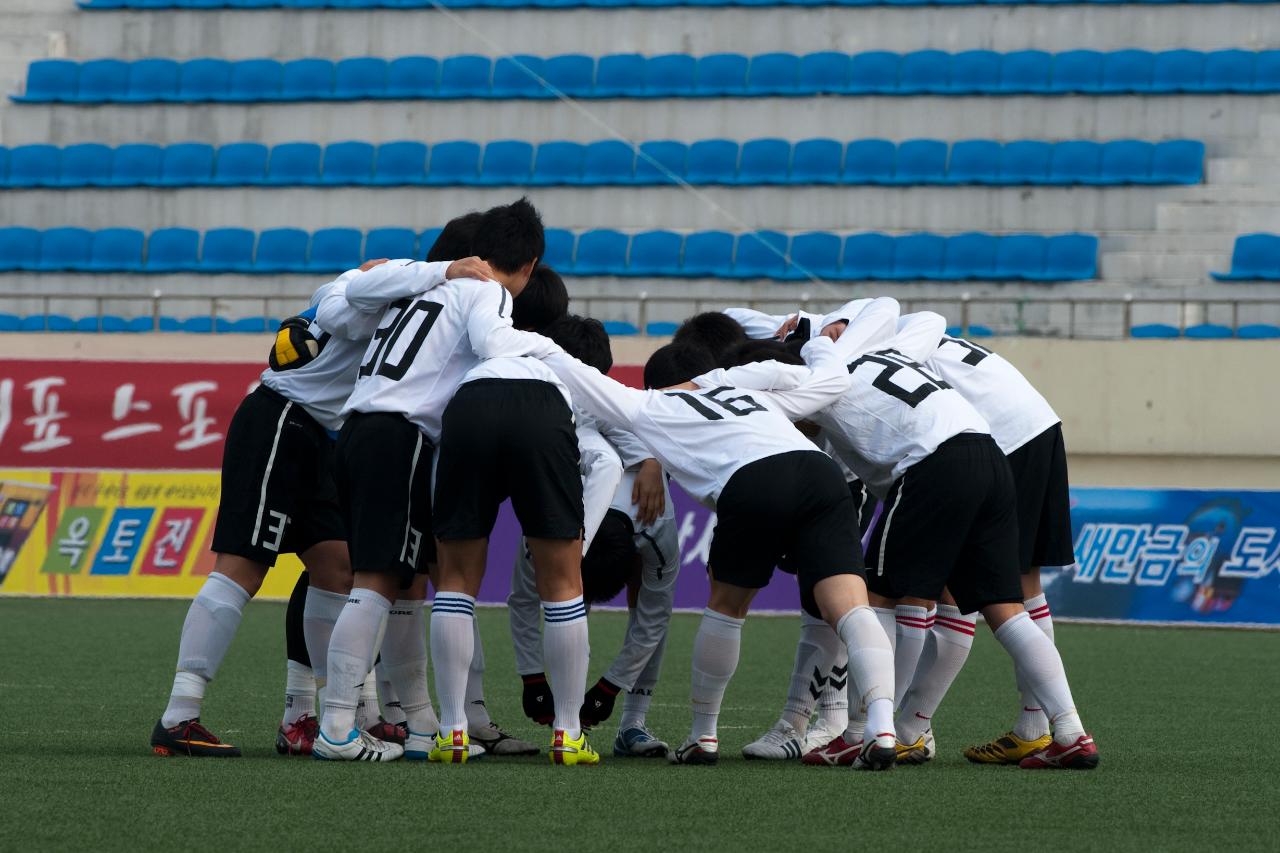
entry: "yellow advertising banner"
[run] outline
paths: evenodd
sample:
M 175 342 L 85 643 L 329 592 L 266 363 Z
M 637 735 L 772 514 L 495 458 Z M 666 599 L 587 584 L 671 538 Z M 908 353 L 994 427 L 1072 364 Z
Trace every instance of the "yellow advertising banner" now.
M 213 555 L 209 549 L 220 493 L 219 473 L 207 471 L 145 471 L 0 469 L 0 595 L 139 597 L 193 597 L 213 567 Z M 284 556 L 269 574 L 258 597 L 287 599 L 302 567 L 294 556 Z

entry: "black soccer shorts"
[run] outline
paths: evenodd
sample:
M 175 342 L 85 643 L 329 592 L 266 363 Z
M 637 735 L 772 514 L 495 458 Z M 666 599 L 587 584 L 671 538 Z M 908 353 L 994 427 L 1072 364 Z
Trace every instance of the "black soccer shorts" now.
M 1020 567 L 1024 573 L 1043 566 L 1055 567 L 1072 565 L 1076 560 L 1073 547 L 1068 470 L 1062 427 L 1059 422 L 1008 455 L 1017 493 Z

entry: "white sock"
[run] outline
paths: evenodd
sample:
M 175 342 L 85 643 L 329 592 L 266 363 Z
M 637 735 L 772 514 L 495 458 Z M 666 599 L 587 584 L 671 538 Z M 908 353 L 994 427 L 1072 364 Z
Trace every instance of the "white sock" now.
M 359 730 L 366 731 L 377 723 L 380 712 L 378 701 L 375 670 L 370 670 L 361 684 L 359 694 L 354 725 Z
M 837 650 L 842 646 L 839 639 L 825 622 L 802 611 L 801 631 L 797 645 L 787 698 L 782 713 L 782 718 L 793 726 L 801 738 L 805 734 L 816 703 L 826 687 Z
M 895 608 L 896 618 L 895 667 L 895 698 L 900 703 L 911 683 L 926 639 L 933 625 L 937 610 L 911 605 L 899 605 Z
M 940 604 L 911 685 L 901 700 L 897 720 L 898 736 L 903 743 L 913 743 L 931 727 L 931 719 L 967 659 L 974 639 L 976 616 L 972 614 L 965 616 L 955 606 Z
M 373 590 L 365 588 L 354 588 L 334 626 L 330 640 L 327 662 L 327 678 L 321 723 L 323 733 L 330 741 L 345 742 L 353 729 L 361 688 L 372 666 L 386 622 L 391 602 Z
M 995 633 L 996 638 L 1010 654 L 1028 688 L 1037 699 L 1052 723 L 1054 738 L 1059 744 L 1069 745 L 1085 732 L 1075 706 L 1061 659 L 1053 643 L 1035 624 L 1029 615 L 1024 612 L 1005 622 Z
M 304 716 L 315 715 L 316 685 L 312 668 L 292 660 L 287 660 L 285 707 L 281 726 L 289 726 Z
M 485 729 L 492 724 L 484 699 L 484 677 L 486 665 L 482 642 L 478 625 L 478 615 L 472 619 L 474 651 L 469 669 L 466 690 L 466 714 L 470 730 Z
M 465 708 L 466 685 L 470 664 L 474 649 L 474 632 L 471 624 L 474 617 L 474 597 L 457 592 L 437 592 L 432 607 L 430 624 L 431 662 L 434 669 L 438 700 L 440 705 L 440 731 L 447 734 L 454 729 L 466 729 L 467 723 Z
M 544 616 L 543 637 L 543 658 L 549 684 L 554 697 L 555 711 L 554 729 L 563 729 L 569 738 L 578 738 L 581 727 L 579 715 L 584 699 L 589 661 L 589 643 L 585 604 L 581 595 L 572 599 L 559 602 L 541 601 Z
M 238 628 L 244 607 L 250 599 L 249 593 L 225 575 L 214 571 L 208 577 L 190 606 L 181 633 L 177 669 L 168 705 L 162 717 L 162 725 L 169 727 L 200 716 L 205 688 L 215 675 Z
M 419 734 L 436 733 L 440 726 L 430 699 L 427 678 L 428 660 L 423 609 L 425 602 L 420 599 L 398 599 L 391 608 L 382 647 L 382 662 L 385 674 L 394 686 L 402 707 L 408 729 Z
M 374 668 L 377 680 L 377 689 L 383 718 L 388 722 L 394 724 L 406 724 L 406 717 L 404 713 L 398 696 L 393 685 L 387 676 L 384 665 L 379 661 Z
M 859 707 L 866 709 L 866 733 L 873 737 L 894 733 L 892 717 L 894 664 L 892 645 L 885 630 L 883 617 L 865 605 L 854 608 L 839 619 L 836 630 L 847 648 L 851 681 L 858 687 Z M 887 611 L 892 617 L 893 611 Z
M 692 740 L 704 737 L 716 737 L 717 721 L 726 688 L 734 673 L 739 659 L 743 621 L 705 608 L 695 639 L 693 651 L 691 696 L 693 715 Z
M 1027 687 L 1021 672 L 1015 668 L 1015 676 L 1022 701 L 1020 716 L 1013 730 L 1016 735 L 1025 740 L 1035 740 L 1049 733 L 1049 724 L 1048 719 L 1035 696 Z M 1051 641 L 1055 640 L 1051 613 L 1044 593 L 1024 601 L 1024 606 L 1029 616 Z
M 340 593 L 322 590 L 311 584 L 307 591 L 303 615 L 303 631 L 308 653 L 311 659 L 313 670 L 321 687 L 327 678 L 327 667 L 328 649 L 334 626 L 346 603 L 348 596 Z

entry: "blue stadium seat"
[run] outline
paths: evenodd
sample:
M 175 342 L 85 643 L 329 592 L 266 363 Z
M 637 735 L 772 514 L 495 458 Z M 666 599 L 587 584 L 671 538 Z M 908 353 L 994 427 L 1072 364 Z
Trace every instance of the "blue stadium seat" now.
M 948 89 L 949 68 L 951 63 L 951 55 L 943 51 L 935 50 L 922 50 L 903 54 L 899 70 L 899 83 L 898 92 L 902 94 L 945 93 Z
M 198 334 L 227 333 L 231 332 L 231 322 L 221 317 L 214 318 L 209 316 L 194 316 L 182 320 L 180 324 L 180 331 L 185 333 Z
M 937 140 L 915 139 L 905 141 L 897 145 L 897 163 L 890 183 L 902 185 L 929 184 L 945 183 L 948 148 L 947 143 Z
M 1099 91 L 1105 93 L 1140 93 L 1149 91 L 1153 82 L 1154 66 L 1154 54 L 1147 50 L 1117 50 L 1106 54 L 1103 62 L 1101 86 Z
M 182 322 L 176 318 L 167 315 L 159 317 L 157 331 L 164 333 L 176 333 L 182 331 Z
M 603 325 L 607 334 L 611 336 L 631 336 L 639 334 L 639 328 L 632 323 L 625 321 L 604 321 Z
M 793 146 L 790 179 L 791 184 L 834 184 L 839 182 L 844 148 L 838 140 L 819 138 L 799 141 Z
M 991 50 L 973 50 L 956 53 L 951 57 L 946 92 L 952 94 L 977 94 L 994 92 L 999 90 L 1001 78 L 1001 55 Z
M 1209 323 L 1202 323 L 1189 326 L 1184 330 L 1184 337 L 1191 339 L 1214 340 L 1229 339 L 1234 337 L 1234 331 L 1229 327 L 1224 325 Z
M 487 57 L 475 55 L 460 55 L 446 58 L 441 64 L 440 83 L 437 91 L 440 98 L 479 98 L 488 97 L 490 93 L 492 66 L 491 60 Z
M 372 183 L 379 185 L 409 185 L 426 183 L 426 164 L 428 149 L 424 143 L 413 141 L 397 141 L 378 145 Z
M 1001 150 L 999 184 L 1039 184 L 1048 182 L 1052 148 L 1050 143 L 1039 141 L 1017 141 L 1004 144 Z
M 737 183 L 745 185 L 778 185 L 787 183 L 791 158 L 791 143 L 783 139 L 753 139 L 744 143 L 742 147 Z
M 1231 262 L 1231 270 L 1226 273 L 1215 272 L 1211 274 L 1214 279 L 1222 281 L 1251 280 L 1280 280 L 1280 236 L 1264 233 L 1256 233 L 1237 237 L 1234 244 Z
M 689 146 L 684 178 L 690 183 L 696 185 L 713 184 L 732 184 L 736 182 L 739 153 L 738 142 L 722 139 L 699 140 Z
M 532 169 L 534 150 L 529 142 L 510 140 L 488 142 L 485 146 L 478 180 L 478 184 L 496 186 L 521 186 L 529 183 Z
M 1056 54 L 1052 59 L 1052 67 L 1049 85 L 1046 91 L 1054 93 L 1098 93 L 1102 91 L 1102 78 L 1104 54 L 1090 50 L 1073 50 Z
M 1151 172 L 1147 182 L 1154 184 L 1197 184 L 1202 182 L 1204 175 L 1205 146 L 1202 141 L 1184 140 L 1168 140 L 1157 143 L 1153 154 Z
M 532 175 L 529 183 L 540 186 L 581 184 L 586 146 L 580 143 L 567 141 L 552 141 L 539 144 L 534 159 Z
M 1255 72 L 1258 56 L 1255 52 L 1240 50 L 1217 50 L 1205 54 L 1201 91 L 1216 93 L 1248 93 L 1254 91 L 1255 79 Z
M 332 96 L 336 99 L 360 99 L 385 97 L 388 88 L 389 66 L 387 60 L 377 57 L 353 57 L 338 61 L 335 66 Z
M 1053 143 L 1047 182 L 1060 185 L 1087 184 L 1096 184 L 1100 182 L 1103 147 L 1100 143 L 1086 140 L 1076 140 Z
M 427 182 L 433 185 L 443 185 L 474 184 L 478 178 L 481 149 L 478 143 L 467 141 L 452 141 L 438 144 L 432 147 Z
M 272 148 L 264 183 L 270 185 L 313 185 L 320 183 L 320 164 L 322 153 L 320 146 L 314 143 L 296 142 L 277 145 Z
M 199 270 L 198 254 L 200 234 L 196 231 L 188 228 L 163 228 L 151 233 L 147 242 L 147 257 L 144 267 L 144 272 L 155 273 L 188 272 Z
M 639 276 L 672 277 L 681 275 L 681 249 L 683 241 L 681 235 L 670 231 L 657 230 L 638 233 L 631 239 L 630 256 L 626 275 Z
M 350 228 L 329 228 L 316 231 L 312 237 L 308 263 L 306 269 L 310 272 L 340 272 L 356 268 L 362 263 L 361 252 L 364 235 L 358 230 Z
M 63 59 L 42 59 L 31 62 L 28 68 L 25 93 L 20 96 L 14 96 L 14 100 L 22 102 L 67 102 L 75 100 L 80 72 L 80 63 Z
M 81 63 L 77 92 L 74 101 L 84 103 L 96 103 L 123 100 L 128 91 L 129 63 L 116 59 L 98 59 Z
M 1097 277 L 1096 265 L 1098 242 L 1095 236 L 1080 234 L 1061 234 L 1048 237 L 1045 258 L 1045 266 L 1042 274 L 1025 276 L 1031 280 L 1046 281 L 1091 280 Z
M 373 145 L 367 142 L 350 141 L 328 144 L 324 150 L 320 179 L 320 183 L 330 185 L 366 185 L 372 182 L 375 151 Z
M 1239 327 L 1236 331 L 1236 337 L 1243 340 L 1269 340 L 1280 339 L 1280 326 L 1268 324 L 1250 324 Z
M 211 273 L 240 272 L 247 273 L 253 270 L 254 233 L 248 229 L 238 228 L 221 228 L 207 231 L 204 236 L 202 251 L 197 267 L 200 272 Z
M 883 184 L 892 183 L 897 159 L 897 148 L 894 143 L 883 139 L 863 139 L 850 142 L 846 152 L 842 180 L 846 184 Z
M 729 276 L 732 269 L 733 235 L 722 231 L 702 231 L 690 234 L 685 238 L 681 271 L 681 275 L 688 277 L 705 277 L 720 278 Z
M 206 185 L 211 181 L 214 161 L 214 150 L 212 146 L 204 143 L 179 143 L 164 147 L 160 175 L 156 183 L 160 186 L 195 186 Z
M 158 182 L 161 174 L 163 151 L 160 146 L 146 143 L 123 144 L 116 148 L 112 160 L 111 173 L 107 181 L 108 186 L 143 186 L 152 185 Z
M 1054 63 L 1054 57 L 1047 52 L 1036 50 L 1007 52 L 1000 57 L 999 74 L 996 91 L 1003 94 L 1021 93 L 1034 94 L 1050 92 L 1051 86 L 1051 75 Z
M 945 280 L 988 280 L 994 278 L 998 238 L 989 234 L 977 233 L 966 233 L 947 237 L 945 242 L 942 272 L 938 277 Z
M 172 59 L 150 58 L 133 61 L 129 69 L 127 89 L 117 100 L 140 103 L 144 102 L 171 101 L 177 100 L 180 71 L 179 63 Z
M 307 264 L 307 251 L 310 235 L 305 231 L 295 228 L 278 228 L 265 230 L 259 235 L 254 266 L 254 272 L 267 273 L 305 272 Z
M 731 274 L 734 278 L 758 278 L 781 279 L 785 277 L 787 266 L 787 251 L 788 239 L 785 234 L 775 231 L 759 231 L 754 233 L 743 234 L 739 237 Z
M 823 51 L 800 56 L 798 81 L 795 94 L 800 95 L 845 93 L 849 88 L 851 58 L 849 54 L 831 51 Z
M 419 260 L 424 260 L 430 252 L 442 231 L 442 228 L 431 228 L 423 231 L 417 241 L 418 251 L 415 257 Z
M 971 338 L 986 338 L 994 336 L 994 332 L 990 327 L 979 324 L 970 324 L 967 330 L 967 336 Z
M 891 94 L 899 92 L 899 69 L 902 59 L 898 54 L 884 51 L 871 51 L 853 55 L 850 62 L 848 83 L 844 91 L 851 94 Z
M 1155 54 L 1151 87 L 1151 93 L 1185 93 L 1201 91 L 1203 87 L 1205 64 L 1205 53 L 1198 51 L 1181 49 L 1165 51 Z
M 434 97 L 439 88 L 440 64 L 436 58 L 421 56 L 408 56 L 395 59 L 389 64 L 388 79 L 385 96 L 391 98 L 412 99 Z
M 638 185 L 657 185 L 674 183 L 671 175 L 682 178 L 685 172 L 688 149 L 684 143 L 673 141 L 652 141 L 641 143 L 636 159 L 631 183 Z
M 1265 50 L 1258 53 L 1255 68 L 1253 91 L 1257 93 L 1273 93 L 1280 92 L 1280 50 Z
M 89 258 L 83 268 L 90 271 L 113 272 L 140 272 L 143 265 L 143 249 L 145 238 L 141 230 L 129 228 L 110 228 L 95 232 L 92 237 Z
M 1130 329 L 1130 337 L 1138 339 L 1174 339 L 1180 337 L 1180 332 L 1177 327 L 1161 323 L 1152 323 L 1135 326 Z
M 582 54 L 565 54 L 545 59 L 543 67 L 544 77 L 549 84 L 559 91 L 571 97 L 589 97 L 593 94 L 595 73 L 595 62 L 593 58 Z
M 16 315 L 10 314 L 0 314 L 0 332 L 16 332 L 21 330 L 21 324 L 22 318 Z
M 39 258 L 40 231 L 24 227 L 0 227 L 0 272 L 35 269 Z
M 335 69 L 333 62 L 327 59 L 312 57 L 292 60 L 284 63 L 280 96 L 283 100 L 298 101 L 330 99 L 334 94 Z
M 211 184 L 225 186 L 257 185 L 265 183 L 269 153 L 267 146 L 254 142 L 244 142 L 225 145 L 218 149 Z
M 230 87 L 232 65 L 228 60 L 211 58 L 199 58 L 183 62 L 180 68 L 179 81 L 176 100 L 188 102 L 202 102 L 225 99 Z
M 670 321 L 656 321 L 647 323 L 644 333 L 649 336 L 664 337 L 673 336 L 679 325 L 680 324 Z
M 894 245 L 893 278 L 899 280 L 926 279 L 935 279 L 941 276 L 946 241 L 941 235 L 921 232 L 895 237 Z
M 595 229 L 584 232 L 579 238 L 573 267 L 567 271 L 577 275 L 608 276 L 625 274 L 627 266 L 627 249 L 629 240 L 627 235 L 611 229 Z
M 850 235 L 845 241 L 839 278 L 847 280 L 888 279 L 893 277 L 894 238 L 883 233 L 870 232 Z
M 25 332 L 70 332 L 75 331 L 75 323 L 69 316 L 58 314 L 37 314 L 25 317 L 22 322 L 21 330 Z
M 947 171 L 947 182 L 953 184 L 990 184 L 998 182 L 1001 144 L 993 140 L 976 139 L 958 141 L 952 145 Z
M 750 65 L 746 56 L 734 53 L 709 54 L 699 58 L 696 63 L 694 85 L 691 93 L 701 96 L 732 96 L 744 94 L 748 91 L 748 73 Z M 687 90 L 680 94 L 688 94 Z
M 995 280 L 1021 280 L 1043 273 L 1048 240 L 1041 235 L 1015 234 L 1000 237 L 997 248 L 994 276 Z
M 275 329 L 279 325 L 265 317 L 259 316 L 249 316 L 232 321 L 226 331 L 230 333 L 241 334 L 262 334 Z
M 642 84 L 639 89 L 629 92 L 632 96 L 659 97 L 687 96 L 693 93 L 697 66 L 697 62 L 694 57 L 687 54 L 664 54 L 650 57 L 644 62 Z M 745 66 L 742 73 L 745 82 Z
M 754 95 L 790 96 L 800 93 L 800 83 L 801 58 L 793 54 L 776 52 L 758 55 L 751 58 L 747 76 L 746 91 Z M 700 72 L 699 79 L 699 86 L 701 89 L 702 80 Z
M 283 65 L 274 59 L 249 59 L 234 62 L 231 66 L 229 82 L 225 92 L 217 99 L 227 101 L 238 102 L 276 101 L 280 99 L 283 81 Z
M 156 321 L 154 317 L 148 316 L 140 316 L 127 320 L 127 331 L 131 333 L 141 333 L 152 332 L 156 330 Z
M 118 315 L 108 314 L 104 314 L 99 317 L 95 318 L 82 318 L 81 322 L 86 319 L 94 322 L 95 330 L 104 333 L 126 333 L 131 331 L 129 323 L 126 319 Z
M 92 239 L 92 232 L 81 228 L 66 227 L 45 230 L 41 236 L 39 254 L 35 269 L 41 271 L 82 271 L 88 268 Z
M 790 256 L 791 262 L 784 277 L 791 281 L 807 280 L 810 275 L 826 279 L 835 279 L 840 277 L 840 259 L 841 241 L 838 235 L 827 232 L 807 232 L 795 236 L 791 241 Z
M 645 76 L 645 58 L 639 54 L 611 54 L 600 57 L 596 64 L 595 81 L 593 92 L 594 97 L 611 97 L 630 96 L 636 94 L 641 90 Z
M 554 269 L 560 270 L 570 268 L 573 262 L 575 235 L 566 229 L 548 228 L 545 232 L 545 255 L 542 261 Z
M 1103 144 L 1099 183 L 1113 185 L 1145 182 L 1151 174 L 1154 146 L 1148 142 L 1137 140 L 1113 140 Z
M 42 144 L 17 146 L 9 151 L 9 173 L 7 185 L 14 188 L 27 187 L 49 187 L 58 185 L 60 171 L 61 151 L 57 146 Z
M 369 231 L 366 238 L 364 257 L 368 259 L 386 258 L 391 259 L 414 258 L 417 236 L 412 230 L 404 228 L 382 228 Z
M 598 142 L 591 142 L 586 148 L 586 153 L 582 161 L 582 183 L 589 184 L 601 183 L 605 184 L 630 183 L 635 171 L 636 152 L 628 143 L 615 140 L 606 140 Z
M 550 93 L 543 87 L 537 78 L 545 76 L 544 60 L 539 57 L 527 55 L 517 55 L 498 58 L 494 64 L 491 96 L 495 98 L 534 98 L 549 97 Z
M 4 186 L 7 182 L 9 170 L 9 150 L 3 146 L 0 146 L 0 186 Z

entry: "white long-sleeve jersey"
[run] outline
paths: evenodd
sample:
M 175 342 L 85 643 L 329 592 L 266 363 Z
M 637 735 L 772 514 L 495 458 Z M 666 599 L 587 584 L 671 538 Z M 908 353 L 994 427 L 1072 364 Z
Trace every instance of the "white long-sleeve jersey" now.
M 798 314 L 801 324 L 796 330 L 806 337 L 814 337 L 821 331 L 823 315 L 800 311 L 795 314 L 775 315 L 744 307 L 731 307 L 720 312 L 739 322 L 749 339 L 773 339 L 780 327 L 789 319 Z
M 511 327 L 512 297 L 498 282 L 456 279 L 437 285 L 430 264 L 410 261 L 392 261 L 351 277 L 346 283 L 346 303 L 358 312 L 380 315 L 379 325 L 368 346 L 353 391 L 342 412 L 391 412 L 403 414 L 433 442 L 438 444 L 443 412 L 464 377 L 484 359 L 548 354 L 559 349 L 546 338 Z M 326 315 L 323 303 L 318 318 L 323 327 Z

